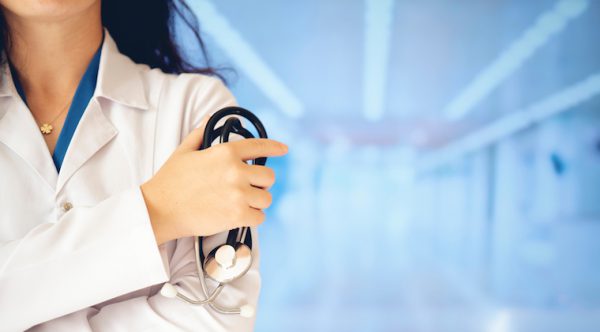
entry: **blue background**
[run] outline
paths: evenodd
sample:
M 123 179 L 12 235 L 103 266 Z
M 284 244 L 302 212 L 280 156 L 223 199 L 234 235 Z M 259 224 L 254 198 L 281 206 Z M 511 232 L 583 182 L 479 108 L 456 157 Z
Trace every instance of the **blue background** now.
M 289 144 L 289 156 L 268 162 L 278 173 L 274 205 L 268 211 L 268 221 L 260 227 L 261 269 L 264 277 L 256 331 L 600 331 L 600 63 L 600 1 L 485 0 L 325 0 L 281 1 L 189 0 L 189 4 L 198 15 L 213 65 L 234 68 L 238 75 L 225 71 L 239 104 L 258 113 L 272 136 Z

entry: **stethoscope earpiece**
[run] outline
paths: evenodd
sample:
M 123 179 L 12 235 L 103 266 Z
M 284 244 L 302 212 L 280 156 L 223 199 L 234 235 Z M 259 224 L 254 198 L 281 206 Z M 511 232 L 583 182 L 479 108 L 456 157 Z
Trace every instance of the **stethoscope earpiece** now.
M 165 297 L 170 298 L 174 298 L 177 296 L 178 292 L 174 285 L 173 285 L 169 283 L 164 283 L 160 291 L 160 294 Z
M 250 318 L 254 317 L 255 313 L 255 309 L 252 305 L 246 304 L 247 305 L 242 305 L 240 308 L 240 314 L 241 316 L 246 318 Z
M 214 301 L 223 289 L 224 285 L 240 278 L 247 273 L 252 264 L 252 236 L 248 227 L 229 230 L 226 243 L 221 245 L 214 249 L 205 257 L 203 249 L 203 237 L 196 237 L 194 242 L 196 265 L 205 300 L 193 300 L 179 292 L 175 286 L 166 282 L 159 293 L 168 298 L 173 298 L 177 297 L 191 304 L 202 305 L 208 305 L 218 312 L 225 314 L 238 314 L 249 319 L 255 315 L 255 309 L 252 305 L 246 304 L 238 308 L 232 308 L 221 306 Z M 223 143 L 228 143 L 230 134 L 236 134 L 245 138 L 254 138 L 253 134 L 242 126 L 241 121 L 236 117 L 242 117 L 248 120 L 255 128 L 260 138 L 267 138 L 267 134 L 263 125 L 257 117 L 249 111 L 240 107 L 226 107 L 213 114 L 207 123 L 200 150 L 208 148 L 216 141 Z M 207 276 L 218 283 L 217 287 L 209 294 L 205 278 Z M 267 158 L 257 158 L 251 162 L 258 165 L 265 165 Z M 226 116 L 230 116 L 221 127 L 216 127 L 217 123 Z

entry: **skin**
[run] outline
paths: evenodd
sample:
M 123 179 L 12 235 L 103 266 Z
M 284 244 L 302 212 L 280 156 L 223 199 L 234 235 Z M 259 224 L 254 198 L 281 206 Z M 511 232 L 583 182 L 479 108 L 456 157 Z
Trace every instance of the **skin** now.
M 174 239 L 190 236 L 208 236 L 234 228 L 246 226 L 256 226 L 263 222 L 265 217 L 263 210 L 270 206 L 272 199 L 268 189 L 275 183 L 275 173 L 266 166 L 248 165 L 244 161 L 261 157 L 272 157 L 286 155 L 288 147 L 284 144 L 270 139 L 251 139 L 223 144 L 198 152 L 206 120 L 188 136 L 153 177 L 140 186 L 158 245 Z M 31 113 L 39 124 L 50 121 L 69 103 L 86 68 L 102 40 L 101 0 L 0 0 L 0 5 L 6 19 L 11 42 L 9 55 L 24 89 Z M 50 135 L 44 135 L 50 153 L 54 152 L 55 145 L 66 116 L 65 112 L 53 123 L 54 129 Z

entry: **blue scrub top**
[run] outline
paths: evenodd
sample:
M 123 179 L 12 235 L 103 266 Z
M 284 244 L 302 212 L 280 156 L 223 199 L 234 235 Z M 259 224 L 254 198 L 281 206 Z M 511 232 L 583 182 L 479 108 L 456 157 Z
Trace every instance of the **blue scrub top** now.
M 77 88 L 69 109 L 62 129 L 59 135 L 54 152 L 52 156 L 57 171 L 60 171 L 66 152 L 74 134 L 78 124 L 94 93 L 96 86 L 100 60 L 101 52 L 101 45 L 90 62 Z M 28 105 L 24 91 L 13 66 L 10 65 L 13 80 L 17 91 L 26 105 Z

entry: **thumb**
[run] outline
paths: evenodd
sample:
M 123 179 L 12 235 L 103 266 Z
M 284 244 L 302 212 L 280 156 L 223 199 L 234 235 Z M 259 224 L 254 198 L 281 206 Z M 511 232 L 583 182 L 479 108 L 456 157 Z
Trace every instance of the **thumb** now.
M 210 114 L 205 116 L 198 127 L 190 132 L 184 139 L 176 150 L 178 152 L 184 152 L 195 151 L 199 149 L 201 145 L 203 140 L 203 136 L 205 129 L 207 123 L 210 117 Z

